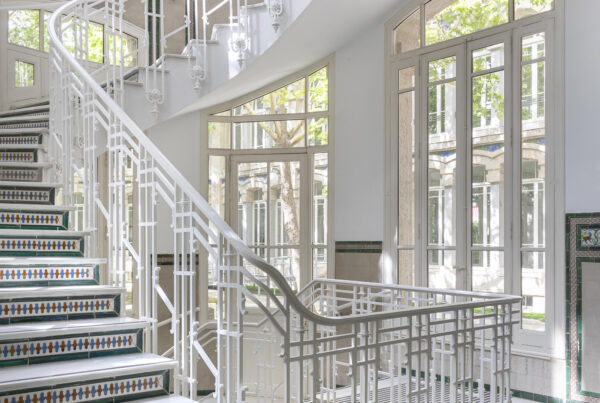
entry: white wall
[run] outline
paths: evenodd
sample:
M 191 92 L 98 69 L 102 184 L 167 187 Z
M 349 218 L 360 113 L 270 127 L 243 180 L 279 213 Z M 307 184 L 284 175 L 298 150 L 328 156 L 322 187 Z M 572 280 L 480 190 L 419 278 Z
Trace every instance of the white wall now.
M 335 152 L 335 197 L 334 218 L 335 231 L 334 240 L 339 241 L 379 241 L 383 240 L 384 188 L 384 144 L 385 140 L 384 125 L 384 25 L 383 21 L 365 33 L 361 34 L 336 53 L 335 68 Z
M 600 63 L 600 48 L 597 41 L 600 36 L 600 26 L 597 21 L 597 17 L 600 13 L 600 0 L 566 0 L 566 50 L 565 54 L 566 82 L 566 207 L 567 213 L 600 212 L 600 82 L 598 78 Z

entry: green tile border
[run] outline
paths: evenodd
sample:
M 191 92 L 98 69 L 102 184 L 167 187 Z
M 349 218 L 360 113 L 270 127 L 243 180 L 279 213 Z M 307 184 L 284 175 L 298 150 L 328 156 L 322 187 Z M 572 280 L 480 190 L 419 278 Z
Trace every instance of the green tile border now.
M 335 253 L 348 253 L 371 254 L 382 254 L 383 242 L 381 241 L 335 241 Z

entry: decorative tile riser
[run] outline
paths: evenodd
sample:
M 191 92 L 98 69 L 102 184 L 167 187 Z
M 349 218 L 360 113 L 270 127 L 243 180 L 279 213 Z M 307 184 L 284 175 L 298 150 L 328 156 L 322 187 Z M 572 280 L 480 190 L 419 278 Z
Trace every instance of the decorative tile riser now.
M 82 297 L 62 297 L 38 299 L 4 300 L 0 300 L 0 324 L 23 323 L 21 322 L 48 320 L 58 320 L 89 319 L 103 317 L 117 317 L 120 313 L 120 295 L 103 295 L 105 296 Z
M 0 168 L 0 180 L 5 181 L 35 182 L 41 182 L 43 179 L 43 172 L 41 168 L 32 169 L 26 168 Z
M 73 335 L 50 338 L 40 338 L 28 340 L 18 340 L 0 343 L 0 367 L 19 365 L 26 365 L 52 361 L 59 361 L 92 358 L 102 356 L 135 353 L 141 353 L 143 349 L 143 330 L 138 328 L 133 330 L 122 330 L 118 332 Z
M 41 266 L 40 265 L 22 267 L 0 266 L 0 287 L 47 286 L 78 285 L 95 285 L 99 284 L 99 266 L 86 265 Z
M 14 151 L 0 151 L 0 162 L 37 162 L 37 150 L 32 150 Z
M 0 237 L 0 255 L 21 256 L 83 256 L 84 252 L 84 242 L 82 237 L 63 238 L 59 237 Z
M 42 135 L 7 135 L 3 136 L 0 136 L 0 150 L 2 147 L 2 145 L 37 145 L 42 144 Z
M 34 229 L 57 229 L 66 230 L 68 227 L 68 212 L 61 212 L 57 213 L 49 212 L 33 212 L 21 211 L 17 212 L 13 211 L 0 210 L 0 228 L 11 228 Z
M 21 188 L 14 188 L 9 189 L 0 189 L 0 203 L 36 204 L 54 205 L 55 189 L 53 188 L 42 189 L 36 188 L 37 189 Z
M 68 402 L 73 403 L 87 401 L 112 401 L 116 402 L 169 394 L 169 387 L 170 375 L 167 370 L 159 373 L 143 374 L 134 374 L 112 378 L 74 383 L 76 384 L 59 385 L 28 391 L 20 391 L 10 392 L 0 395 L 0 403 L 63 403 Z
M 47 121 L 41 121 L 37 122 L 14 123 L 12 123 L 0 124 L 0 129 L 20 129 L 41 128 L 48 128 L 49 126 L 49 122 Z

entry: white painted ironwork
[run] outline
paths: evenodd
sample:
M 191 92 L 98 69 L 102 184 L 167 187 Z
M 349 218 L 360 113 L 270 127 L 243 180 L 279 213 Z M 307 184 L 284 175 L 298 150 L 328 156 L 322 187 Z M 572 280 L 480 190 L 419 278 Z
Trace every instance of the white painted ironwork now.
M 298 402 L 358 402 L 401 401 L 510 402 L 510 359 L 512 328 L 519 320 L 520 297 L 332 280 L 315 280 L 296 294 L 279 271 L 254 254 L 120 107 L 122 92 L 122 67 L 107 68 L 107 85 L 105 90 L 87 73 L 87 18 L 90 13 L 104 12 L 109 32 L 121 36 L 122 0 L 104 0 L 102 7 L 94 0 L 74 0 L 60 7 L 50 18 L 51 114 L 50 131 L 55 140 L 50 151 L 62 168 L 55 173 L 64 184 L 66 201 L 72 199 L 75 173 L 83 180 L 85 227 L 90 234 L 88 252 L 97 253 L 106 238 L 108 282 L 124 287 L 129 270 L 134 274 L 138 316 L 153 323 L 146 335 L 146 348 L 157 354 L 159 327 L 169 326 L 172 342 L 165 354 L 179 362 L 174 372 L 174 394 L 196 398 L 199 362 L 203 362 L 215 378 L 215 399 L 220 402 L 269 401 Z M 209 323 L 208 268 L 198 263 L 206 257 L 215 268 L 212 282 L 216 287 L 215 323 Z M 69 21 L 79 30 L 72 55 L 62 43 L 61 28 Z M 173 272 L 161 273 L 157 255 L 166 251 L 173 255 Z M 107 149 L 108 168 L 99 169 L 98 158 Z M 159 307 L 164 305 L 170 317 L 159 322 Z M 216 344 L 217 361 L 211 361 L 211 345 Z M 164 289 L 164 277 L 171 277 L 171 289 Z M 106 221 L 107 234 L 102 233 L 101 220 Z M 107 178 L 107 186 L 101 187 L 103 176 Z M 159 69 L 149 70 L 158 77 Z M 161 18 L 158 11 L 151 18 Z

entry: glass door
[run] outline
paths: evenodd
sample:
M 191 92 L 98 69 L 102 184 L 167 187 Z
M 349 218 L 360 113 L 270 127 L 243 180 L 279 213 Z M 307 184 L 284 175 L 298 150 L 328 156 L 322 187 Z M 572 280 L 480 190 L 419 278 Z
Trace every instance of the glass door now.
M 264 155 L 236 156 L 232 158 L 232 184 L 235 188 L 231 194 L 238 199 L 232 206 L 231 216 L 238 234 L 256 254 L 260 256 L 280 271 L 293 289 L 297 290 L 311 279 L 310 269 L 302 269 L 310 267 L 307 253 L 309 252 L 310 230 L 301 224 L 308 222 L 305 218 L 309 212 L 308 195 L 306 184 L 307 170 L 306 155 L 288 154 L 290 155 Z

